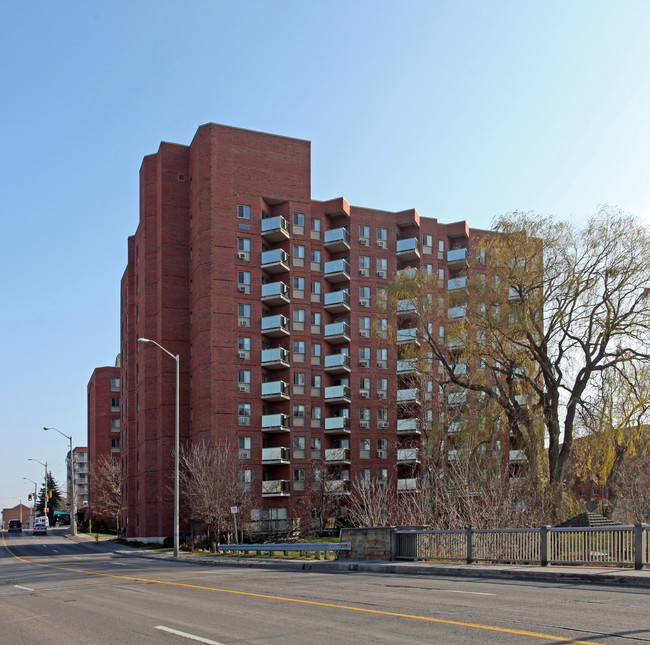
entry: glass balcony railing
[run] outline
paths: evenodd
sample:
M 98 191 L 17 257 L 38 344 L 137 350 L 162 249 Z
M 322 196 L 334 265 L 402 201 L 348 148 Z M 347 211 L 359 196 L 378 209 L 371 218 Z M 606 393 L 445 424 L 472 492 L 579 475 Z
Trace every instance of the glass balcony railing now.
M 397 330 L 396 340 L 397 344 L 414 343 L 419 344 L 418 333 L 417 328 L 408 328 L 404 329 Z
M 467 285 L 467 279 L 464 275 L 459 277 L 453 278 L 448 280 L 447 285 L 448 291 L 452 291 L 465 288 Z
M 345 448 L 335 448 L 331 449 L 325 449 L 325 463 L 349 463 L 350 459 L 350 450 Z
M 467 259 L 467 248 L 458 248 L 460 249 L 455 249 L 447 251 L 447 263 L 465 262 Z
M 397 449 L 397 461 L 404 463 L 415 463 L 419 461 L 419 452 L 418 448 L 408 448 L 404 449 Z
M 350 387 L 342 385 L 338 385 L 324 388 L 324 397 L 326 402 L 350 402 Z
M 274 336 L 289 335 L 289 323 L 287 318 L 282 315 L 265 316 L 261 320 L 261 330 L 262 334 L 272 337 Z
M 346 229 L 341 227 L 341 228 L 332 229 L 324 231 L 323 240 L 324 247 L 332 251 L 336 251 L 345 250 L 350 248 L 349 238 L 349 234 Z
M 332 354 L 330 355 L 326 355 L 324 359 L 324 369 L 327 371 L 334 371 L 338 369 L 345 371 L 349 371 L 350 365 L 350 359 L 348 355 L 344 354 Z
M 261 365 L 268 368 L 277 367 L 288 367 L 290 358 L 288 349 L 280 347 L 276 347 L 274 348 L 262 350 L 261 355 Z
M 261 295 L 262 301 L 266 302 L 281 301 L 285 303 L 289 303 L 289 286 L 282 282 L 271 282 L 273 283 L 262 284 L 261 291 Z
M 268 273 L 277 273 L 290 270 L 289 263 L 289 256 L 283 249 L 274 249 L 272 250 L 262 252 L 261 257 L 261 268 L 265 270 Z
M 407 403 L 420 403 L 420 397 L 419 390 L 415 388 L 411 388 L 407 389 L 401 389 L 397 390 L 397 402 L 406 404 Z
M 290 449 L 286 447 L 271 447 L 271 448 L 262 448 L 262 463 L 268 464 L 273 463 L 279 464 L 282 463 L 290 463 Z
M 417 418 L 407 418 L 403 419 L 397 419 L 397 434 L 419 434 L 420 432 L 421 421 Z
M 267 415 L 262 415 L 261 422 L 261 427 L 262 431 L 273 432 L 284 432 L 289 431 L 289 417 L 285 414 L 271 414 Z
M 336 291 L 325 293 L 323 301 L 324 307 L 327 310 L 334 313 L 346 311 L 350 311 L 350 298 L 349 293 L 343 290 Z
M 261 235 L 267 240 L 273 242 L 290 238 L 289 225 L 286 219 L 280 216 L 267 218 L 262 220 L 261 225 Z
M 419 484 L 418 479 L 414 478 L 408 478 L 404 479 L 397 479 L 397 492 L 417 492 L 419 489 Z
M 419 242 L 417 238 L 408 238 L 406 239 L 397 240 L 396 247 L 396 254 L 402 259 L 415 259 L 420 257 Z
M 331 283 L 350 281 L 350 265 L 345 259 L 339 259 L 330 261 L 324 263 L 323 270 L 324 276 L 326 280 Z
M 344 322 L 325 324 L 323 337 L 329 342 L 332 343 L 350 342 L 350 327 L 348 323 Z
M 325 418 L 324 428 L 325 432 L 349 432 L 350 428 L 350 424 L 348 416 L 338 416 L 336 417 L 329 417 Z
M 261 398 L 268 400 L 278 400 L 289 399 L 290 393 L 289 384 L 284 381 L 281 380 L 277 381 L 263 382 L 261 385 Z

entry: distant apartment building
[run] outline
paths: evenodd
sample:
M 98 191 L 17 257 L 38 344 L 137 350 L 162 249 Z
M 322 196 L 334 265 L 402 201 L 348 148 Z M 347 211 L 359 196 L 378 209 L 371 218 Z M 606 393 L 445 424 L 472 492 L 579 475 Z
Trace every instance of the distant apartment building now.
M 84 519 L 88 507 L 89 499 L 89 472 L 88 447 L 75 447 L 72 451 L 72 457 L 74 464 L 74 491 L 77 508 L 78 519 Z M 67 493 L 68 503 L 72 498 L 71 492 L 72 472 L 70 451 L 66 456 L 67 482 Z
M 88 497 L 88 506 L 92 515 L 110 522 L 110 518 L 104 518 L 95 511 L 93 505 L 96 492 L 93 488 L 93 475 L 99 460 L 109 458 L 120 459 L 121 424 L 120 413 L 121 406 L 120 401 L 120 377 L 121 371 L 119 355 L 114 366 L 99 367 L 94 370 L 87 387 L 88 435 L 88 462 L 89 466 Z
M 342 198 L 316 202 L 311 196 L 310 142 L 212 124 L 200 126 L 190 146 L 162 142 L 157 153 L 144 158 L 140 175 L 140 224 L 128 243 L 128 264 L 121 283 L 121 439 L 123 524 L 129 537 L 164 537 L 172 534 L 172 488 L 174 425 L 175 361 L 155 347 L 136 343 L 139 337 L 151 338 L 181 359 L 180 442 L 226 441 L 238 447 L 241 480 L 249 484 L 255 496 L 254 520 L 310 519 L 306 498 L 321 479 L 324 494 L 337 496 L 343 506 L 354 482 L 376 480 L 392 486 L 395 495 L 417 494 L 422 450 L 422 406 L 439 394 L 419 391 L 408 378 L 412 366 L 400 358 L 403 347 L 418 340 L 404 310 L 388 322 L 381 317 L 388 284 L 398 271 L 418 269 L 433 274 L 451 289 L 459 287 L 477 260 L 477 240 L 485 234 L 461 222 L 446 225 L 411 210 L 394 212 L 351 206 Z M 396 343 L 387 343 L 374 330 L 387 324 L 397 329 Z M 444 335 L 445 315 L 439 324 Z

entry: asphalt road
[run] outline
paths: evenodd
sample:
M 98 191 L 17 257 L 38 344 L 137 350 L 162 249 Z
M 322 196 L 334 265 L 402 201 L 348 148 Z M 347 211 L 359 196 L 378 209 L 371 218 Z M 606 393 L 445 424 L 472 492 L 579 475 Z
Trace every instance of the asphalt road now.
M 119 553 L 111 543 L 75 543 L 56 531 L 47 536 L 4 534 L 0 555 L 0 644 L 116 644 L 267 643 L 271 644 L 318 643 L 544 643 L 565 642 L 621 644 L 650 643 L 650 590 L 516 581 L 478 580 L 390 574 L 305 572 L 204 565 Z

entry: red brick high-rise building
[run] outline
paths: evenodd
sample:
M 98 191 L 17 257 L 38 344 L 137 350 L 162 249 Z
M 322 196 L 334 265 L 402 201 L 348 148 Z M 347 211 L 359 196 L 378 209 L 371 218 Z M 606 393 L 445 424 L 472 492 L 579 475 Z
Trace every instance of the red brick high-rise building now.
M 111 518 L 106 518 L 97 513 L 94 506 L 96 492 L 94 489 L 93 474 L 99 459 L 109 457 L 120 459 L 121 424 L 120 413 L 121 408 L 120 399 L 121 395 L 120 378 L 121 371 L 119 355 L 115 366 L 98 367 L 94 370 L 87 387 L 88 435 L 88 480 L 87 484 L 88 492 L 88 505 L 91 515 L 111 522 Z
M 172 535 L 172 487 L 174 424 L 175 361 L 155 347 L 136 343 L 139 336 L 152 339 L 180 358 L 181 393 L 180 442 L 208 439 L 238 444 L 243 479 L 251 482 L 256 501 L 254 519 L 306 518 L 314 459 L 336 467 L 336 479 L 324 482 L 326 494 L 346 496 L 354 480 L 391 480 L 396 496 L 416 490 L 420 430 L 420 394 L 401 380 L 406 367 L 398 363 L 398 345 L 414 341 L 409 328 L 398 331 L 397 343 L 388 345 L 371 330 L 389 282 L 401 268 L 420 268 L 448 281 L 476 255 L 475 242 L 482 234 L 462 222 L 446 225 L 410 210 L 391 212 L 351 206 L 342 197 L 325 202 L 312 200 L 310 182 L 310 142 L 212 124 L 200 126 L 190 146 L 162 143 L 157 153 L 144 158 L 140 176 L 140 224 L 128 243 L 128 264 L 121 283 L 121 300 L 123 525 L 130 537 L 158 538 Z

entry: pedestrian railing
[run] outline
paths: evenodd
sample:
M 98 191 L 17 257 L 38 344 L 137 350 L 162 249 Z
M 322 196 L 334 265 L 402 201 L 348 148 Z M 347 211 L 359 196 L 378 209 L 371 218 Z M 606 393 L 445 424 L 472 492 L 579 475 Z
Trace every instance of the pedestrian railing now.
M 349 551 L 351 548 L 351 542 L 335 543 L 287 543 L 265 544 L 217 544 L 218 551 L 244 553 L 268 553 L 268 555 L 278 552 L 282 552 L 286 555 L 297 552 L 308 555 L 312 553 L 319 554 L 325 552 L 326 559 L 330 551 Z
M 637 570 L 650 563 L 650 525 L 637 524 L 632 526 L 619 526 L 576 528 L 563 528 L 547 527 L 520 529 L 494 529 L 432 530 L 394 529 L 393 553 L 396 559 L 505 563 L 524 564 L 605 564 L 615 566 L 634 566 Z

